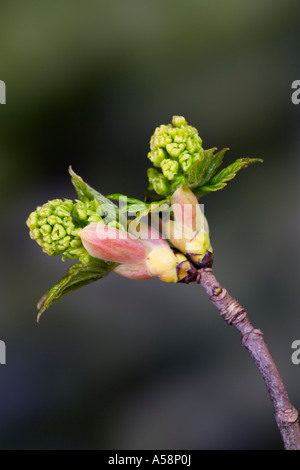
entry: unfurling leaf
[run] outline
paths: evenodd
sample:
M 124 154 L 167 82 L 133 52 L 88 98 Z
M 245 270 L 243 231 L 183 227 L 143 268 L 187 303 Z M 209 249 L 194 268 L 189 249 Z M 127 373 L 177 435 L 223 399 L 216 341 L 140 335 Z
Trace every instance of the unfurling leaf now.
M 131 214 L 136 214 L 145 212 L 147 209 L 147 205 L 144 203 L 141 203 L 137 204 L 129 204 L 125 206 L 124 205 L 120 211 L 120 214 L 127 212 Z
M 225 148 L 214 154 L 216 148 L 211 148 L 213 149 L 204 150 L 203 155 L 200 160 L 196 161 L 189 170 L 187 183 L 188 187 L 192 189 L 203 185 L 211 179 L 214 175 L 221 164 L 224 158 L 225 154 L 229 149 Z
M 113 194 L 106 196 L 108 199 L 114 200 L 118 200 L 120 202 L 125 202 L 129 204 L 143 204 L 144 202 L 138 199 L 134 198 L 126 197 L 128 196 L 118 193 L 114 193 L 116 194 Z
M 44 311 L 50 307 L 55 302 L 65 295 L 77 289 L 106 276 L 117 265 L 114 263 L 96 259 L 92 259 L 88 264 L 77 264 L 73 265 L 69 268 L 65 277 L 42 296 L 37 306 L 38 310 L 37 322 L 39 320 Z
M 236 176 L 237 172 L 246 167 L 257 162 L 263 162 L 263 160 L 258 158 L 240 158 L 222 170 L 214 176 L 206 183 L 202 185 L 195 188 L 194 193 L 198 196 L 211 192 L 219 190 L 225 187 L 228 181 L 232 180 Z
M 94 189 L 86 183 L 84 182 L 82 178 L 75 173 L 70 166 L 69 168 L 69 172 L 72 178 L 72 183 L 74 186 L 78 195 L 78 197 L 81 201 L 92 200 L 97 200 L 100 204 L 103 211 L 105 215 L 106 222 L 115 221 L 117 217 L 118 209 L 116 205 L 110 200 Z

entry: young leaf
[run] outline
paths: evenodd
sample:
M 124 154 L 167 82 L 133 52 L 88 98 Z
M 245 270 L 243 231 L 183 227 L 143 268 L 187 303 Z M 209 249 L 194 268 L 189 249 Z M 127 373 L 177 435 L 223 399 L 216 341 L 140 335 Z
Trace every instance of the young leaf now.
M 140 213 L 139 218 L 144 217 L 151 213 L 156 213 L 161 211 L 161 208 L 163 205 L 168 203 L 168 198 L 167 198 L 158 202 L 154 202 L 147 204 L 145 209 L 144 211 Z
M 212 156 L 212 158 L 208 166 L 204 176 L 205 178 L 205 182 L 209 181 L 215 174 L 222 163 L 225 155 L 229 148 L 224 148 Z
M 55 302 L 65 295 L 77 289 L 106 276 L 117 265 L 114 263 L 107 262 L 103 260 L 93 259 L 87 264 L 77 264 L 73 265 L 69 268 L 65 277 L 48 291 L 43 296 L 37 304 L 38 312 L 37 320 L 39 323 L 39 320 L 44 311 L 50 307 Z
M 222 170 L 210 180 L 210 185 L 218 184 L 220 183 L 224 183 L 234 178 L 235 177 L 237 172 L 246 167 L 257 162 L 262 162 L 264 161 L 258 158 L 240 158 L 230 165 Z
M 74 172 L 70 165 L 69 172 L 72 178 L 72 183 L 74 186 L 78 195 L 78 198 L 83 201 L 90 200 L 94 200 L 94 199 L 98 200 L 105 214 L 106 220 L 108 222 L 116 220 L 118 212 L 118 207 L 110 200 L 95 190 L 93 188 L 83 181 L 83 179 Z
M 211 148 L 213 149 L 204 150 L 204 154 L 202 158 L 198 161 L 193 164 L 189 171 L 188 176 L 188 182 L 187 180 L 188 187 L 192 189 L 196 187 L 204 185 L 208 181 L 212 178 L 221 164 L 224 158 L 225 154 L 229 149 L 225 148 L 214 154 L 216 148 Z
M 212 185 L 208 184 L 202 186 L 194 190 L 194 194 L 198 197 L 208 193 L 222 189 L 226 186 L 227 183 L 219 183 Z
M 144 202 L 138 199 L 134 198 L 127 197 L 127 196 L 122 194 L 116 193 L 117 194 L 113 194 L 106 196 L 109 199 L 113 200 L 117 200 L 121 202 L 126 202 L 129 204 L 145 204 Z
M 123 206 L 121 210 L 120 209 L 120 214 L 122 214 L 126 212 L 134 214 L 134 213 L 143 212 L 147 210 L 147 207 L 148 205 L 144 203 L 138 203 L 136 204 L 130 204 Z
M 228 181 L 232 179 L 236 176 L 237 172 L 246 167 L 257 162 L 263 162 L 263 160 L 256 158 L 242 158 L 237 160 L 231 164 L 227 167 L 223 169 L 209 180 L 209 182 L 194 189 L 194 193 L 198 196 L 214 191 L 220 190 L 226 186 Z

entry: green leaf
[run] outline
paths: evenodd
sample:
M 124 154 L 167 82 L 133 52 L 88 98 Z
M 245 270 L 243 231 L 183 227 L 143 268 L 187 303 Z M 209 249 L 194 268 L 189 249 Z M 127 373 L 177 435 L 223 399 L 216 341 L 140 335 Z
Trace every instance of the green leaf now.
M 138 221 L 142 220 L 140 219 L 147 216 L 152 212 L 152 213 L 156 213 L 161 211 L 161 206 L 168 203 L 169 198 L 167 198 L 160 201 L 147 204 L 144 205 L 144 210 L 140 211 L 138 215 L 135 220 Z
M 78 198 L 83 201 L 96 199 L 100 204 L 105 214 L 106 222 L 114 221 L 117 219 L 118 211 L 118 207 L 110 200 L 94 189 L 86 183 L 84 182 L 82 178 L 75 173 L 70 166 L 69 168 L 69 172 L 72 178 L 72 183 L 74 186 L 78 195 Z
M 39 323 L 39 320 L 44 311 L 50 307 L 55 302 L 65 295 L 77 289 L 106 276 L 116 265 L 116 264 L 93 258 L 88 264 L 77 264 L 73 265 L 69 268 L 65 277 L 48 291 L 43 296 L 37 304 L 38 312 L 37 320 Z
M 125 202 L 129 204 L 145 204 L 144 202 L 138 199 L 134 198 L 127 197 L 126 195 L 116 193 L 106 196 L 109 199 L 113 200 L 117 200 L 121 202 Z
M 237 160 L 233 163 L 227 167 L 223 169 L 209 181 L 211 185 L 222 183 L 224 183 L 234 178 L 235 177 L 237 172 L 246 167 L 257 162 L 263 162 L 263 160 L 256 158 L 242 158 Z
M 130 213 L 136 214 L 140 212 L 144 212 L 147 208 L 148 204 L 143 201 L 139 200 L 139 199 L 127 197 L 128 196 L 119 193 L 115 193 L 108 196 L 106 197 L 113 200 L 117 200 L 120 202 L 126 202 L 127 204 L 122 207 L 119 211 L 120 215 L 121 215 L 127 212 Z
M 141 203 L 139 204 L 131 204 L 128 208 L 128 212 L 130 213 L 134 213 L 145 212 L 143 211 L 147 210 L 147 205 L 145 203 Z
M 224 158 L 225 154 L 229 149 L 225 148 L 214 154 L 216 148 L 211 148 L 213 149 L 204 150 L 204 154 L 202 158 L 198 161 L 193 164 L 189 171 L 187 183 L 188 187 L 192 189 L 203 185 L 211 179 L 221 164 Z
M 194 194 L 198 197 L 205 194 L 222 189 L 226 186 L 226 183 L 217 183 L 219 184 L 211 185 L 207 184 L 195 189 L 194 192 Z
M 136 213 L 147 210 L 147 207 L 148 205 L 144 203 L 141 203 L 137 204 L 129 204 L 125 206 L 122 207 L 120 211 L 120 214 L 122 214 L 126 212 L 131 213 Z
M 257 162 L 263 162 L 263 160 L 256 158 L 242 158 L 237 160 L 233 163 L 228 166 L 211 178 L 209 182 L 194 189 L 194 191 L 197 196 L 210 192 L 219 190 L 223 188 L 227 185 L 227 182 L 231 180 L 236 176 L 237 172 L 244 168 L 248 167 L 248 166 Z

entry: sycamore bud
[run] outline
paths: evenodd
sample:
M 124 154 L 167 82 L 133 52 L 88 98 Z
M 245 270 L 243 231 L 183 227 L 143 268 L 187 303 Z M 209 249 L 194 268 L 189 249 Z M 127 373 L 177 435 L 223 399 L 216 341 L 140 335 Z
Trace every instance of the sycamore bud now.
M 191 190 L 180 187 L 175 192 L 171 198 L 171 207 L 174 214 L 174 220 L 169 220 L 165 222 L 164 227 L 165 232 L 168 238 L 174 246 L 188 257 L 195 265 L 202 266 L 207 254 L 212 252 L 212 248 L 210 244 L 208 223 L 198 203 L 197 199 Z
M 113 262 L 118 264 L 114 271 L 125 277 L 133 279 L 148 279 L 153 277 L 157 277 L 164 282 L 188 282 L 192 265 L 183 255 L 179 256 L 173 252 L 166 240 L 162 238 L 161 234 L 153 228 L 144 224 L 139 224 L 139 237 L 127 232 L 121 231 L 114 227 L 108 226 L 102 224 L 92 223 L 78 233 L 81 238 L 84 246 L 90 255 L 94 257 Z
M 188 124 L 183 116 L 173 116 L 172 124 L 159 126 L 155 131 L 150 141 L 150 150 L 148 157 L 156 168 L 161 168 L 163 176 L 168 180 L 169 184 L 173 184 L 176 178 L 184 176 L 193 164 L 200 159 L 203 155 L 202 141 L 196 129 Z M 166 195 L 170 194 L 170 186 L 163 187 L 163 185 L 153 184 L 153 178 L 151 172 L 148 174 L 150 185 L 150 189 L 154 189 L 159 195 Z M 162 175 L 157 172 L 156 175 Z
M 90 256 L 83 246 L 80 238 L 77 233 L 82 227 L 92 222 L 102 222 L 101 209 L 98 201 L 86 202 L 78 201 L 74 202 L 68 199 L 63 200 L 59 199 L 55 199 L 39 207 L 33 212 L 29 216 L 26 223 L 30 231 L 30 237 L 36 241 L 49 256 L 63 255 L 63 258 L 78 259 L 85 264 L 90 260 Z
M 195 273 L 195 269 L 191 262 L 180 252 L 173 252 L 176 259 L 176 265 L 166 270 L 159 278 L 162 281 L 166 282 L 189 283 L 191 279 Z

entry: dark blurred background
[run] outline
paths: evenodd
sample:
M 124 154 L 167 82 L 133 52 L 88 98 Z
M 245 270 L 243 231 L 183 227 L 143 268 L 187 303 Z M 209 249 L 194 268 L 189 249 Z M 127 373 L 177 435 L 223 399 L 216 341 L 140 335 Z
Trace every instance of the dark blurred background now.
M 7 104 L 0 106 L 1 301 L 0 338 L 7 346 L 7 365 L 0 366 L 0 448 L 5 449 L 282 449 L 267 390 L 246 351 L 241 347 L 238 333 L 223 322 L 198 285 L 168 285 L 157 280 L 131 281 L 113 274 L 60 300 L 36 323 L 36 300 L 63 276 L 70 263 L 47 257 L 29 237 L 25 219 L 36 206 L 56 197 L 76 197 L 67 171 L 69 165 L 101 193 L 121 192 L 142 199 L 147 182 L 149 139 L 157 125 L 170 122 L 173 114 L 182 115 L 198 129 L 206 147 L 231 147 L 226 163 L 240 157 L 261 157 L 265 161 L 242 172 L 225 190 L 203 198 L 215 254 L 215 273 L 221 283 L 245 306 L 254 325 L 262 329 L 294 405 L 300 409 L 300 366 L 291 364 L 292 342 L 300 338 L 299 263 L 299 193 L 300 108 L 291 103 L 291 83 L 300 78 L 299 41 L 299 0 L 224 0 L 73 1 L 2 0 L 0 8 L 0 77 L 7 85 Z

